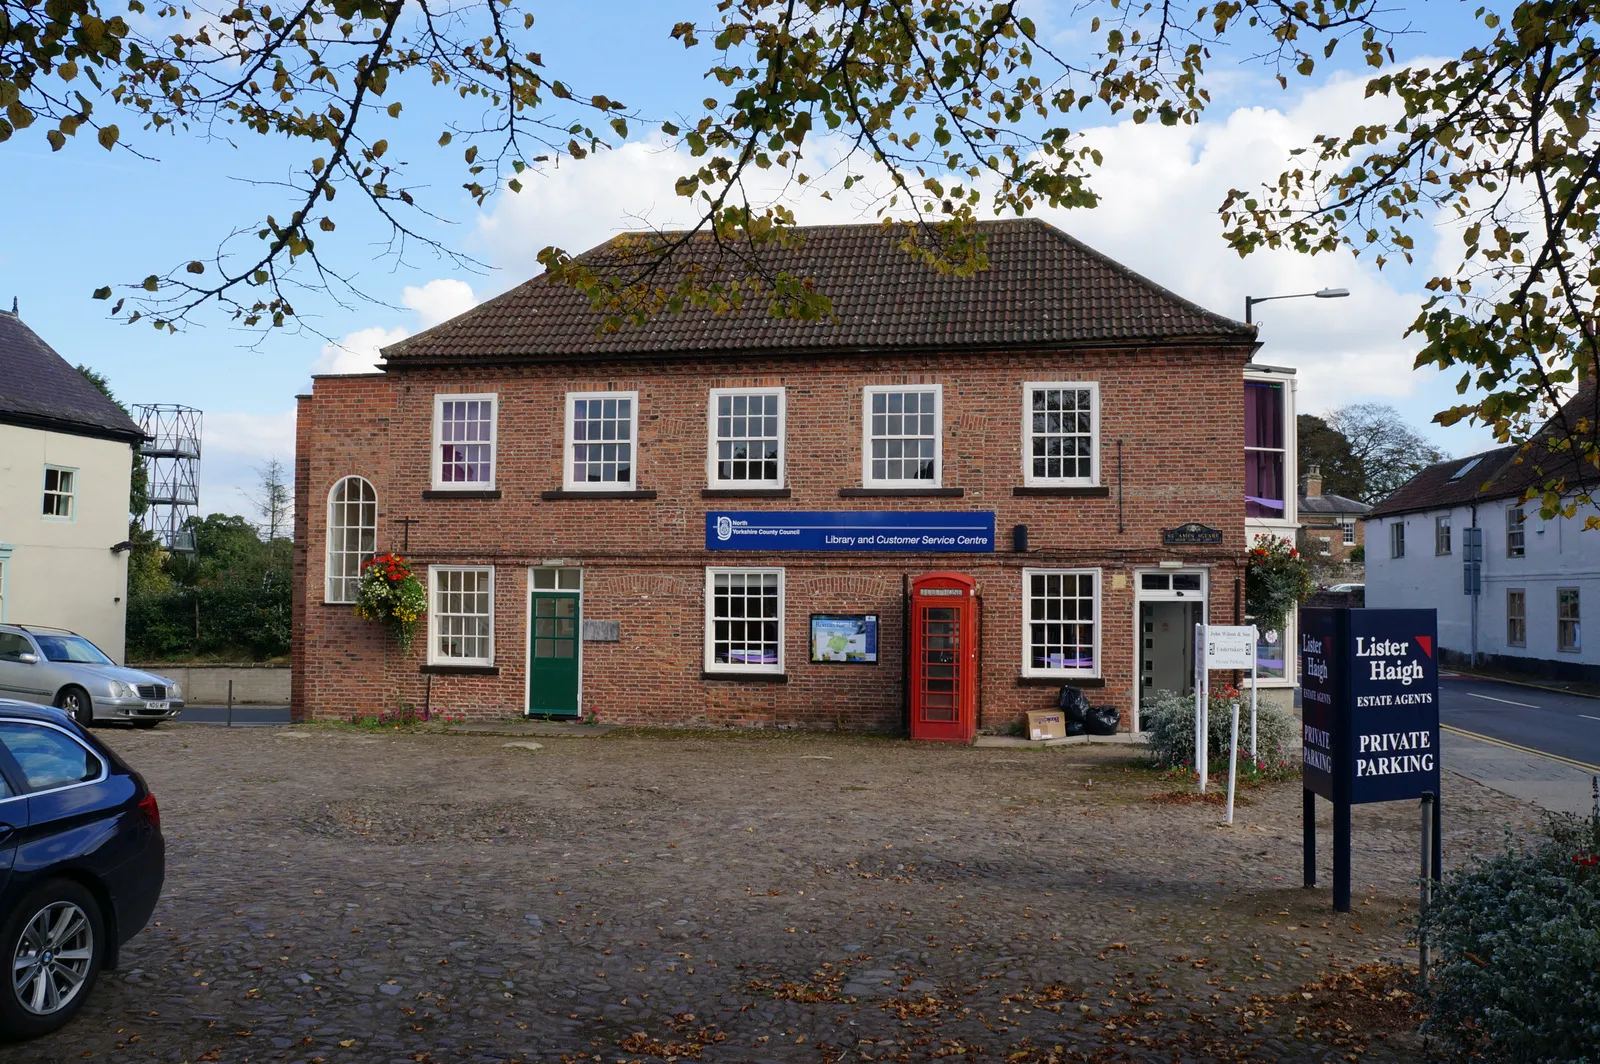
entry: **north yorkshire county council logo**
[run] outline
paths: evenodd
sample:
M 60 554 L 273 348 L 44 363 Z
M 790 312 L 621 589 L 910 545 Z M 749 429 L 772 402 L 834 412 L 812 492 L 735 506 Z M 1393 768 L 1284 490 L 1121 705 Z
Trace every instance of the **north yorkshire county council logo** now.
M 727 541 L 731 539 L 732 533 L 732 523 L 730 518 L 726 516 L 722 516 L 717 519 L 715 528 L 717 537 L 719 541 Z

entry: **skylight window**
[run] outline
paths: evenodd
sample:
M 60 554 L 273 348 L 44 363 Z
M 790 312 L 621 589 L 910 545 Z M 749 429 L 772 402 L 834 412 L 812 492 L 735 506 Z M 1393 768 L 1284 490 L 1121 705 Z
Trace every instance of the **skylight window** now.
M 1450 483 L 1461 479 L 1482 461 L 1483 456 L 1477 456 L 1468 461 L 1449 478 Z

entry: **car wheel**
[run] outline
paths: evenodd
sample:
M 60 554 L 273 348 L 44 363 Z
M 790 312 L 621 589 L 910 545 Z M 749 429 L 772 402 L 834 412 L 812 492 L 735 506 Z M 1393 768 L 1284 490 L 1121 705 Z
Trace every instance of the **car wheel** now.
M 92 700 L 86 691 L 79 687 L 66 687 L 58 694 L 55 705 L 71 714 L 78 722 L 86 727 L 92 725 L 94 719 Z
M 0 974 L 0 1036 L 12 1039 L 33 1038 L 53 1031 L 68 1023 L 84 1004 L 99 973 L 105 953 L 101 909 L 87 888 L 70 880 L 52 880 L 27 893 L 0 928 L 0 955 L 6 962 Z

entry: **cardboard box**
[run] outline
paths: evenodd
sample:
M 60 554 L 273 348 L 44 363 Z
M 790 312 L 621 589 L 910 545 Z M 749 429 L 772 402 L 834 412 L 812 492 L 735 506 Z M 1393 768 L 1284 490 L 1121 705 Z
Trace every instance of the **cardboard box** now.
M 1048 711 L 1031 711 L 1026 713 L 1028 737 L 1033 740 L 1040 740 L 1066 737 L 1064 714 L 1059 710 Z

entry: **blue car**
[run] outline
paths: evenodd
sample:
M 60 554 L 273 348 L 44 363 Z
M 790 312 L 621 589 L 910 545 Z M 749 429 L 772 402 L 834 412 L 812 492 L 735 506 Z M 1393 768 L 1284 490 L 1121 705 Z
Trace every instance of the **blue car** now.
M 159 898 L 164 878 L 165 851 L 157 802 L 144 780 L 69 715 L 56 708 L 0 699 L 0 965 L 0 1040 L 35 1038 L 63 1026 L 83 1006 L 100 971 L 116 968 L 120 947 L 145 926 Z

